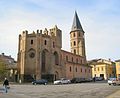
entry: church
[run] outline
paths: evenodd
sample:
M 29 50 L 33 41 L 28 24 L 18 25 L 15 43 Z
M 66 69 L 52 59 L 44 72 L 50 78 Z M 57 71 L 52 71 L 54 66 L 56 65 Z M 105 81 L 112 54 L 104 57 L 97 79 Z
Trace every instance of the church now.
M 48 30 L 46 27 L 45 30 L 36 30 L 36 32 L 28 33 L 28 31 L 26 30 L 22 32 L 23 33 L 19 35 L 18 56 L 18 75 L 19 79 L 23 82 L 27 81 L 33 78 L 36 79 L 46 79 L 49 81 L 53 81 L 58 79 L 63 78 L 71 79 L 77 77 L 85 78 L 89 78 L 93 76 L 92 75 L 91 67 L 87 65 L 85 46 L 85 33 L 80 22 L 80 21 L 76 11 L 74 17 L 72 27 L 70 33 L 70 38 L 71 52 L 66 51 L 61 49 L 62 47 L 62 30 L 59 29 L 56 25 L 52 28 Z

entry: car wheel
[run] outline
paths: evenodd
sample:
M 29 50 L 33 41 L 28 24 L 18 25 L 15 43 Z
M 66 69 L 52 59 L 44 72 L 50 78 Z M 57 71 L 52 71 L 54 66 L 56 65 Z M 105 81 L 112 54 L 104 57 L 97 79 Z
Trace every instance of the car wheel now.
M 62 82 L 57 83 L 60 84 L 62 84 Z
M 44 83 L 44 85 L 47 85 L 47 83 Z
M 116 83 L 113 83 L 114 86 L 116 86 Z
M 110 83 L 109 85 L 111 85 Z

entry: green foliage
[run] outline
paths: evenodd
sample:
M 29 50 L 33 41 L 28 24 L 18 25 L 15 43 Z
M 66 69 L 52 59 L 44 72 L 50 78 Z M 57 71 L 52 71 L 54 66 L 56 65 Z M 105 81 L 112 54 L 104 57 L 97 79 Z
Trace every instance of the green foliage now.
M 0 60 L 0 79 L 2 80 L 6 75 L 7 71 L 6 70 L 5 63 L 4 62 Z
M 0 74 L 3 74 L 5 70 L 5 65 L 1 60 L 0 62 Z

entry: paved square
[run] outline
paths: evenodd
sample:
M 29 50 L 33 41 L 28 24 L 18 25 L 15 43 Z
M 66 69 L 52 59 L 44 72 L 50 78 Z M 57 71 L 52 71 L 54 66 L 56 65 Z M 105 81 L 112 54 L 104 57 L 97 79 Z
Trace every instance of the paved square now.
M 0 93 L 1 91 L 0 96 L 0 98 L 104 98 L 110 94 L 111 94 L 120 89 L 120 86 L 112 86 L 112 85 L 110 86 L 106 83 L 83 83 L 79 84 L 75 84 L 61 85 L 35 85 L 37 86 L 30 84 L 14 85 L 14 84 L 9 87 L 11 87 L 8 92 L 6 95 L 6 93 L 2 93 L 3 90 L 1 89 L 3 88 L 1 84 L 0 87 Z

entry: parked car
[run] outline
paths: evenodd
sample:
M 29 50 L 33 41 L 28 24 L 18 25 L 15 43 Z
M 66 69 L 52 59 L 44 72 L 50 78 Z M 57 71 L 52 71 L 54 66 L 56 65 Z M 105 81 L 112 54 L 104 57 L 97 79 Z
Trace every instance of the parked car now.
M 114 84 L 112 83 L 118 79 L 116 78 L 110 78 L 108 79 L 108 83 L 109 85 Z
M 54 84 L 67 84 L 71 83 L 71 81 L 67 79 L 63 78 L 62 78 L 59 80 L 54 81 Z
M 71 83 L 79 83 L 86 82 L 86 79 L 84 78 L 73 78 L 71 81 Z
M 31 83 L 34 85 L 39 84 L 44 84 L 45 85 L 49 82 L 45 79 L 40 79 L 42 80 L 35 80 Z
M 96 82 L 97 81 L 101 81 L 105 79 L 102 77 L 95 77 Z
M 120 80 L 118 79 L 115 80 L 115 82 L 114 80 L 112 84 L 115 86 L 116 85 L 120 85 Z
M 91 78 L 85 78 L 85 82 L 92 82 L 94 80 Z

